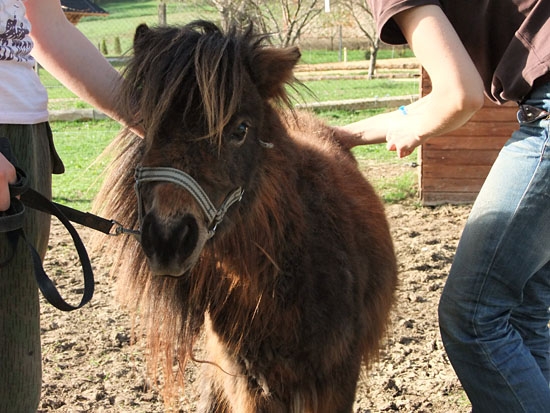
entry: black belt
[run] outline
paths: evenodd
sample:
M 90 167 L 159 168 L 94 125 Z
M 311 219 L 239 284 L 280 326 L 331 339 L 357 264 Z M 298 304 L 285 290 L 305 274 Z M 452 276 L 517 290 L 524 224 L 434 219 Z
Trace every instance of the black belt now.
M 38 192 L 28 187 L 27 174 L 17 166 L 7 138 L 0 138 L 0 152 L 15 166 L 17 174 L 17 182 L 9 185 L 10 193 L 10 209 L 0 214 L 0 232 L 5 232 L 12 247 L 12 254 L 5 262 L 0 263 L 0 267 L 6 265 L 12 258 L 18 243 L 19 239 L 23 239 L 30 251 L 33 263 L 36 280 L 39 288 L 47 301 L 62 311 L 71 311 L 82 307 L 91 300 L 94 290 L 94 278 L 91 263 L 84 245 L 78 233 L 70 221 L 78 223 L 107 234 L 111 234 L 112 227 L 118 225 L 115 221 L 106 219 L 92 214 L 82 212 L 51 201 Z M 80 303 L 75 306 L 69 304 L 62 298 L 54 284 L 45 272 L 42 265 L 42 260 L 33 245 L 27 240 L 23 228 L 25 206 L 53 215 L 58 218 L 68 231 L 71 236 L 81 263 L 84 279 L 84 290 Z M 119 226 L 116 231 L 115 235 L 127 232 L 134 233 Z

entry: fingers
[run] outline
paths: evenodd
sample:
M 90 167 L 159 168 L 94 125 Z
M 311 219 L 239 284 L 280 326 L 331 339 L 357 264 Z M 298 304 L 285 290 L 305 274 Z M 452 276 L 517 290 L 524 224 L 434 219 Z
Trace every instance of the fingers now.
M 15 167 L 0 153 L 0 211 L 5 211 L 9 208 L 10 204 L 10 199 L 9 184 L 16 182 L 17 178 Z
M 415 149 L 402 148 L 401 150 L 397 151 L 397 155 L 399 158 L 403 158 L 410 155 L 414 150 Z
M 395 151 L 398 157 L 401 158 L 408 156 L 413 153 L 416 146 L 412 146 L 406 145 L 402 142 L 398 143 L 397 144 L 392 141 L 388 141 L 386 145 L 387 150 L 391 151 Z

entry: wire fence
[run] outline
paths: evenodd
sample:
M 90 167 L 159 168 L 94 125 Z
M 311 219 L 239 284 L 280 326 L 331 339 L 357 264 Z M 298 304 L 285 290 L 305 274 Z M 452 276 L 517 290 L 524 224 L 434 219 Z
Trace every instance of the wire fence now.
M 312 99 L 316 108 L 343 109 L 353 110 L 366 108 L 397 107 L 405 102 L 409 102 L 417 98 L 417 86 L 412 86 L 404 93 L 394 93 L 389 86 L 387 92 L 369 91 L 366 87 L 368 64 L 364 50 L 368 50 L 366 38 L 357 37 L 356 33 L 334 21 L 333 24 L 323 24 L 321 29 L 306 34 L 299 44 L 302 54 L 305 58 L 319 50 L 331 51 L 338 61 L 346 61 L 348 48 L 355 52 L 355 59 L 364 57 L 364 60 L 340 67 L 343 71 L 333 67 L 326 70 L 309 72 L 300 69 L 297 77 L 308 82 L 315 81 L 317 95 Z M 192 2 L 159 2 L 157 12 L 152 12 L 150 3 L 147 7 L 142 2 L 128 3 L 127 8 L 110 10 L 108 16 L 86 17 L 81 19 L 76 26 L 116 67 L 122 68 L 130 52 L 135 30 L 142 23 L 150 26 L 163 25 L 182 25 L 197 19 L 205 19 L 218 22 L 219 17 L 216 11 Z M 41 73 L 42 81 L 48 89 L 52 119 L 74 120 L 79 119 L 97 119 L 103 117 L 67 90 L 58 82 L 46 73 Z M 418 75 L 419 69 L 409 66 L 382 69 L 384 73 L 379 77 L 398 78 L 405 80 L 413 80 Z M 391 57 L 401 57 L 405 49 L 397 48 L 392 51 Z M 359 96 L 348 96 L 348 90 L 358 90 Z M 334 96 L 346 101 L 336 103 Z M 338 88 L 348 89 L 339 93 Z
M 218 12 L 208 7 L 179 1 L 177 2 L 159 3 L 156 15 L 150 13 L 150 7 L 146 13 L 137 13 L 129 16 L 126 12 L 122 13 L 113 12 L 106 16 L 83 18 L 77 25 L 87 38 L 99 48 L 105 56 L 113 58 L 126 54 L 130 50 L 135 30 L 142 23 L 152 26 L 157 25 L 182 25 L 197 19 L 207 19 L 215 22 L 220 20 Z M 358 50 L 362 50 L 362 55 L 366 57 L 370 47 L 370 41 L 353 27 L 348 24 L 343 25 L 335 19 L 329 20 L 325 19 L 320 23 L 305 30 L 299 39 L 299 46 L 306 52 L 311 49 L 321 49 L 339 51 L 344 48 Z M 394 49 L 397 58 L 403 53 L 403 48 L 398 47 Z M 139 12 L 140 3 L 136 3 L 135 7 Z
M 151 14 L 149 8 L 140 13 L 141 3 L 136 3 L 133 7 L 133 13 L 123 13 L 111 12 L 108 16 L 85 17 L 77 24 L 77 28 L 93 43 L 97 46 L 106 57 L 114 58 L 127 54 L 131 47 L 136 28 L 141 24 L 146 24 L 150 26 L 163 25 L 182 25 L 199 18 L 214 20 L 217 14 L 205 8 L 190 7 L 185 2 L 172 2 L 167 4 L 162 2 L 159 6 L 157 15 Z

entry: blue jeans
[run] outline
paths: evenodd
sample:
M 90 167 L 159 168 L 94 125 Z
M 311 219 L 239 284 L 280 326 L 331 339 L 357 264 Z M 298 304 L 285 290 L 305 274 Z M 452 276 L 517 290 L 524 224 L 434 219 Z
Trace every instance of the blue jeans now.
M 548 325 L 550 318 L 550 147 L 549 137 L 550 120 L 543 119 L 530 123 L 520 123 L 520 129 L 514 133 L 499 155 L 476 200 L 458 246 L 455 258 L 439 304 L 439 320 L 442 339 L 450 361 L 471 402 L 474 413 L 550 412 L 550 338 Z M 550 111 L 550 82 L 534 90 L 526 103 Z

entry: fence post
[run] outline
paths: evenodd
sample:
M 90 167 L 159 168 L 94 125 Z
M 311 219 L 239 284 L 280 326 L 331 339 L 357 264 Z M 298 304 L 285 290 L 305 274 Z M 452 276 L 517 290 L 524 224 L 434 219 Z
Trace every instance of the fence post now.
M 165 26 L 167 25 L 166 14 L 166 2 L 165 4 L 162 0 L 159 4 L 158 9 L 158 22 L 159 26 Z
M 342 50 L 343 44 L 342 29 L 342 25 L 339 25 L 338 27 L 339 45 L 339 61 L 342 62 Z

